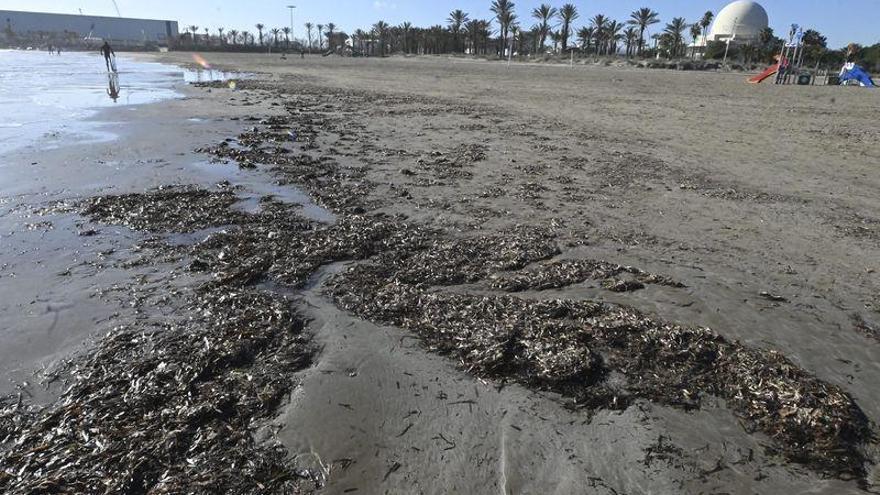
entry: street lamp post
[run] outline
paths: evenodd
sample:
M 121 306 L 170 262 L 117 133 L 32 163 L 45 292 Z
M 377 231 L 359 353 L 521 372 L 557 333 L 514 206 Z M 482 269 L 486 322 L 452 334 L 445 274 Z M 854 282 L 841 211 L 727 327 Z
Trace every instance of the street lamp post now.
M 730 46 L 731 42 L 736 39 L 739 18 L 737 17 L 734 21 L 734 25 L 733 30 L 732 37 L 729 37 L 726 41 L 726 45 L 725 52 L 722 65 L 726 67 Z
M 290 11 L 290 25 L 291 31 L 290 35 L 291 39 L 295 41 L 294 28 L 294 9 L 297 7 L 294 5 L 288 5 L 287 7 Z

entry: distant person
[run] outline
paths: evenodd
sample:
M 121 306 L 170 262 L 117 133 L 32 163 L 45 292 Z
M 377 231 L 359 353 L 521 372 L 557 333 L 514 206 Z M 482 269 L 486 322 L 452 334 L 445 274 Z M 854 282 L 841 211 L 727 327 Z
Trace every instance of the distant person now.
M 49 55 L 54 54 L 54 48 L 52 44 L 48 45 L 48 52 L 51 54 Z
M 62 48 L 60 46 L 56 47 L 57 49 L 57 55 L 60 56 L 62 52 Z
M 111 56 L 115 58 L 115 53 L 111 46 L 106 40 L 101 48 L 101 52 L 104 57 L 108 73 L 111 71 Z
M 304 57 L 305 53 L 305 49 L 303 48 L 301 48 L 301 59 L 302 59 L 306 58 Z

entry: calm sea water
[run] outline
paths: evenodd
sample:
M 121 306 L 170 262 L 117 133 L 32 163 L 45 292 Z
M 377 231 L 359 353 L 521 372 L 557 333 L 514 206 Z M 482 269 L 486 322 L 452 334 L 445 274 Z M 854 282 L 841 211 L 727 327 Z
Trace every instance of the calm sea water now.
M 88 120 L 102 108 L 118 106 L 134 106 L 182 96 L 174 88 L 184 81 L 221 79 L 224 74 L 187 72 L 177 67 L 154 63 L 137 62 L 121 57 L 117 62 L 119 73 L 115 75 L 108 73 L 102 57 L 97 54 L 66 52 L 59 56 L 45 52 L 0 50 L 0 154 L 26 147 L 37 150 L 56 148 L 70 142 L 84 143 L 113 139 L 113 134 L 102 130 L 101 123 Z

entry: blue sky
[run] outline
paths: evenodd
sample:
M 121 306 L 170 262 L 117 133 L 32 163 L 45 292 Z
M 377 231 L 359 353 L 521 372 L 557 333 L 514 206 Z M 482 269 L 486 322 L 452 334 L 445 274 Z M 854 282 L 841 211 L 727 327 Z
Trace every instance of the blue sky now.
M 392 24 L 409 21 L 416 25 L 427 25 L 443 23 L 452 9 L 460 8 L 470 13 L 471 17 L 490 18 L 490 0 L 321 0 L 117 0 L 122 14 L 129 17 L 169 18 L 187 25 L 215 28 L 219 26 L 254 31 L 253 25 L 260 22 L 272 27 L 289 26 L 289 15 L 285 5 L 296 4 L 295 29 L 299 38 L 303 33 L 302 25 L 306 20 L 318 23 L 333 22 L 348 32 L 358 27 L 366 27 L 381 19 Z M 762 0 L 762 5 L 768 10 L 772 26 L 778 34 L 785 33 L 792 22 L 819 30 L 827 36 L 832 47 L 841 47 L 851 42 L 872 44 L 880 42 L 880 0 Z M 647 6 L 659 11 L 664 22 L 677 15 L 695 22 L 707 9 L 717 13 L 728 1 L 723 0 L 590 0 L 571 2 L 578 6 L 582 17 L 575 23 L 578 27 L 598 12 L 623 21 L 629 12 L 640 7 Z M 95 15 L 116 15 L 112 0 L 0 0 L 0 9 L 77 13 L 81 8 L 83 13 Z M 514 0 L 521 20 L 542 1 Z M 563 0 L 546 2 L 559 6 Z

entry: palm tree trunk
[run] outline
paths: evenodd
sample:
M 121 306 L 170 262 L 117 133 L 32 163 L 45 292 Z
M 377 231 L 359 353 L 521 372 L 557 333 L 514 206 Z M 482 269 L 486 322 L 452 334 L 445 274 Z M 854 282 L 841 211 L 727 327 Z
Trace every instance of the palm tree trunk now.
M 640 26 L 640 32 L 638 44 L 638 55 L 641 56 L 643 55 L 644 39 L 644 34 L 645 28 L 642 26 Z

